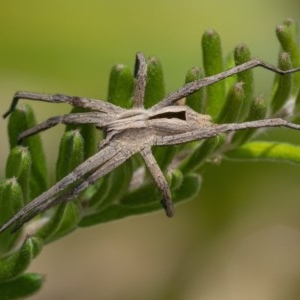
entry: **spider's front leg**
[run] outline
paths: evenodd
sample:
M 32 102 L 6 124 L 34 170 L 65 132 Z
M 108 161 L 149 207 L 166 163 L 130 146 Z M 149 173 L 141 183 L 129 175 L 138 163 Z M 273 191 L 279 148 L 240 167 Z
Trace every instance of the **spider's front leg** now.
M 20 99 L 34 100 L 52 103 L 67 103 L 71 105 L 76 107 L 85 108 L 105 113 L 111 114 L 123 112 L 121 108 L 110 103 L 100 100 L 95 99 L 64 95 L 62 94 L 51 94 L 39 93 L 23 91 L 19 91 L 15 93 L 9 109 L 6 113 L 3 114 L 3 118 L 5 118 L 14 111 Z
M 188 83 L 182 87 L 178 90 L 168 95 L 161 101 L 154 106 L 154 109 L 158 109 L 164 107 L 172 105 L 179 100 L 188 96 L 194 93 L 202 88 L 213 84 L 224 79 L 244 71 L 259 67 L 272 71 L 277 74 L 284 75 L 294 73 L 300 71 L 300 67 L 295 68 L 287 70 L 282 70 L 258 58 L 254 58 L 242 64 L 236 66 L 217 74 L 210 76 Z

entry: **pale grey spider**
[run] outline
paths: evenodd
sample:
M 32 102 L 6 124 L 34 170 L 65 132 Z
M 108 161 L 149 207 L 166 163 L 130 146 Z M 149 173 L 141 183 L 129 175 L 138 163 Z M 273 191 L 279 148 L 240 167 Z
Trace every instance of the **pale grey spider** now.
M 3 116 L 7 117 L 15 108 L 19 99 L 26 99 L 57 103 L 68 103 L 77 107 L 90 109 L 92 112 L 87 112 L 68 114 L 53 117 L 27 130 L 20 135 L 20 140 L 61 123 L 66 124 L 93 124 L 104 132 L 104 138 L 100 143 L 98 152 L 86 160 L 48 190 L 33 200 L 25 206 L 9 220 L 0 227 L 0 233 L 12 225 L 14 231 L 36 215 L 61 202 L 71 200 L 88 187 L 123 163 L 136 153 L 140 153 L 144 160 L 157 186 L 162 194 L 162 203 L 168 217 L 174 216 L 174 211 L 169 186 L 151 151 L 151 146 L 162 146 L 180 144 L 212 137 L 223 133 L 250 128 L 271 127 L 282 126 L 294 129 L 300 130 L 300 126 L 280 118 L 266 119 L 241 123 L 219 124 L 212 124 L 208 115 L 199 114 L 187 106 L 176 105 L 177 101 L 197 91 L 203 87 L 207 86 L 240 72 L 259 66 L 283 75 L 299 71 L 300 68 L 283 71 L 258 59 L 253 59 L 247 62 L 215 75 L 189 83 L 167 96 L 151 108 L 145 109 L 143 105 L 147 78 L 147 64 L 144 55 L 139 52 L 136 57 L 135 80 L 135 85 L 133 97 L 133 108 L 125 109 L 104 101 L 93 99 L 56 94 L 44 94 L 20 91 L 15 94 L 10 108 Z

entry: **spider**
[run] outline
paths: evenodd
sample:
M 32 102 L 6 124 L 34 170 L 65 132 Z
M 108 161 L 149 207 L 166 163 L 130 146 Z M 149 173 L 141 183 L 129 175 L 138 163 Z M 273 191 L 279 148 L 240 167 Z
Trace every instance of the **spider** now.
M 99 151 L 82 163 L 66 176 L 49 189 L 29 203 L 4 224 L 0 228 L 1 233 L 13 224 L 13 232 L 36 215 L 61 202 L 72 200 L 81 192 L 94 183 L 100 178 L 112 171 L 136 153 L 140 153 L 148 168 L 158 188 L 162 194 L 162 205 L 168 217 L 172 217 L 174 213 L 170 190 L 167 182 L 151 151 L 151 146 L 162 146 L 180 144 L 216 136 L 220 134 L 249 128 L 272 127 L 282 126 L 294 129 L 300 130 L 300 125 L 292 123 L 280 118 L 265 119 L 240 123 L 214 124 L 210 121 L 210 116 L 197 113 L 189 107 L 176 105 L 177 101 L 195 92 L 203 87 L 207 86 L 240 72 L 259 66 L 282 75 L 300 71 L 300 67 L 284 71 L 256 58 L 215 75 L 189 83 L 167 96 L 151 108 L 145 109 L 143 104 L 147 79 L 147 64 L 143 53 L 137 53 L 135 67 L 135 84 L 133 96 L 133 108 L 125 109 L 101 100 L 56 94 L 46 94 L 20 91 L 15 94 L 9 110 L 3 115 L 5 119 L 15 108 L 20 99 L 25 99 L 42 101 L 54 103 L 67 103 L 77 107 L 90 109 L 90 112 L 66 114 L 53 117 L 23 132 L 19 137 L 20 141 L 30 136 L 59 124 L 93 124 L 104 132 L 104 138 L 99 145 Z

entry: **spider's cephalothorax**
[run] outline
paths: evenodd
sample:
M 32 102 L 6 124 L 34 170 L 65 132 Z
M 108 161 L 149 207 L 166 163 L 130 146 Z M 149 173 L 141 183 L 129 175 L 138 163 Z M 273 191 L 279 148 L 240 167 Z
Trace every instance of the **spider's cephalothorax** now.
M 98 128 L 104 131 L 104 138 L 99 147 L 99 151 L 77 167 L 70 173 L 41 195 L 34 199 L 3 225 L 0 228 L 0 233 L 12 225 L 14 231 L 37 214 L 59 203 L 71 200 L 88 187 L 123 163 L 136 153 L 140 153 L 144 160 L 157 186 L 162 194 L 162 203 L 167 215 L 171 217 L 174 213 L 169 186 L 151 151 L 151 146 L 164 146 L 185 143 L 203 139 L 232 131 L 251 128 L 283 126 L 300 130 L 300 126 L 280 118 L 268 119 L 239 123 L 219 124 L 211 124 L 209 116 L 200 114 L 185 106 L 177 106 L 176 102 L 204 87 L 230 76 L 255 67 L 260 66 L 281 74 L 293 73 L 300 70 L 300 68 L 283 71 L 258 59 L 253 59 L 245 63 L 218 74 L 189 83 L 167 96 L 151 108 L 146 110 L 143 105 L 147 78 L 147 66 L 145 58 L 142 54 L 138 52 L 136 61 L 135 84 L 132 109 L 125 109 L 104 101 L 93 99 L 56 94 L 44 94 L 28 92 L 17 92 L 14 96 L 10 109 L 3 116 L 8 116 L 15 108 L 19 99 L 26 99 L 57 103 L 68 103 L 74 106 L 89 109 L 90 112 L 68 114 L 54 117 L 23 132 L 20 136 L 20 140 L 61 123 L 66 124 L 93 124 Z
M 166 137 L 189 132 L 200 126 L 207 127 L 210 123 L 210 116 L 199 114 L 186 106 L 173 106 L 171 107 L 167 107 L 160 109 L 151 109 L 147 110 L 142 108 L 138 109 L 125 110 L 110 120 L 108 120 L 106 124 L 102 125 L 102 128 L 106 134 L 105 138 L 105 142 L 108 143 L 118 135 L 118 140 L 124 144 L 131 142 L 131 143 L 138 144 L 139 148 L 154 145 L 156 137 Z

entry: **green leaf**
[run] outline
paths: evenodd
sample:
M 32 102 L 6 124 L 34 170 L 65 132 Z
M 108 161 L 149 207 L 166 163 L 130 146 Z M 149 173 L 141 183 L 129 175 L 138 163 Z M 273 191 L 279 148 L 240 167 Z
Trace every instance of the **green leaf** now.
M 234 75 L 229 77 L 225 79 L 226 95 L 230 89 L 231 90 L 233 85 L 238 82 L 238 78 L 237 75 Z M 225 68 L 226 70 L 232 68 L 236 66 L 234 54 L 234 52 L 227 55 L 225 62 Z
M 6 178 L 10 178 L 15 177 L 20 185 L 22 189 L 24 205 L 28 203 L 30 199 L 29 196 L 29 189 L 30 187 L 29 182 L 31 174 L 31 156 L 29 152 L 27 147 L 19 146 L 15 146 L 10 152 L 6 165 Z
M 65 132 L 61 140 L 58 157 L 56 169 L 56 179 L 57 181 L 61 179 L 75 169 L 80 163 L 84 161 L 84 141 L 82 136 L 78 130 L 72 130 Z
M 0 224 L 4 224 L 8 220 L 24 206 L 22 191 L 20 186 L 15 177 L 8 179 L 1 183 L 0 188 Z M 13 234 L 9 231 L 4 232 L 0 234 L 0 256 L 8 252 L 13 248 L 16 241 L 20 235 L 22 231 L 18 231 Z
M 206 92 L 205 87 L 203 87 L 198 91 L 186 97 L 186 104 L 194 110 L 199 113 L 204 113 Z M 189 83 L 203 78 L 204 76 L 203 70 L 202 70 L 197 67 L 193 67 L 187 72 L 185 80 L 185 83 Z
M 68 124 L 65 128 L 65 132 L 72 131 L 79 131 L 84 141 L 83 146 L 84 159 L 86 159 L 94 154 L 97 150 L 97 130 L 93 124 L 86 124 L 82 125 L 74 124 Z M 71 111 L 70 114 L 84 112 L 89 112 L 90 110 L 78 107 L 74 107 Z
M 97 191 L 89 201 L 89 207 L 91 207 L 95 210 L 100 210 L 110 204 L 119 200 L 127 191 L 130 184 L 133 173 L 133 166 L 132 159 L 129 159 L 109 174 L 103 178 L 103 180 L 99 187 Z
M 276 78 L 276 87 L 273 94 L 271 101 L 271 115 L 273 115 L 277 113 L 283 106 L 289 98 L 291 92 L 292 86 L 292 74 L 287 74 L 284 76 L 277 75 Z M 292 64 L 289 53 L 283 52 L 279 54 L 279 61 L 278 65 L 281 70 L 288 70 L 292 68 Z
M 208 138 L 201 143 L 197 143 L 197 145 L 192 153 L 185 158 L 181 163 L 179 167 L 179 168 L 184 175 L 188 172 L 192 171 L 194 172 L 198 170 L 218 147 L 223 144 L 224 140 L 224 136 L 223 135 L 219 135 L 219 136 Z
M 79 203 L 77 199 L 75 199 L 70 202 L 62 203 L 53 209 L 50 219 L 37 233 L 37 235 L 46 242 L 52 241 L 61 237 L 75 230 L 81 218 L 81 211 Z M 74 130 L 70 130 L 64 133 L 61 140 L 56 171 L 56 179 L 58 181 L 74 170 L 78 165 L 84 161 L 84 141 L 78 128 Z
M 153 182 L 143 186 L 138 189 L 131 192 L 124 196 L 120 204 L 114 203 L 109 206 L 104 210 L 86 217 L 81 221 L 80 225 L 83 227 L 95 225 L 101 223 L 110 221 L 132 215 L 137 215 L 145 213 L 149 213 L 158 210 L 162 210 L 162 207 L 160 203 L 161 197 L 160 192 L 153 188 Z M 189 200 L 196 196 L 200 190 L 201 182 L 201 177 L 197 174 L 189 174 L 184 176 L 181 186 L 173 191 L 173 202 L 178 203 Z
M 28 147 L 29 151 L 31 155 L 32 162 L 31 166 L 30 187 L 30 198 L 33 199 L 39 195 L 47 189 L 47 175 L 46 162 L 44 152 L 42 145 L 41 139 L 39 135 L 35 135 L 27 138 L 23 141 L 23 145 Z M 8 122 L 8 132 L 10 144 L 10 148 L 17 146 L 18 140 L 19 135 L 24 131 L 29 128 L 33 127 L 36 123 L 35 117 L 33 111 L 29 105 L 23 105 L 22 109 L 18 108 L 10 115 Z
M 157 102 L 163 99 L 166 93 L 165 90 L 165 86 L 162 66 L 160 62 L 157 58 L 153 57 L 150 57 L 147 62 L 148 63 L 147 74 L 147 82 L 145 94 L 144 104 L 145 108 L 149 108 L 156 104 L 157 104 Z
M 300 119 L 300 90 L 296 98 L 295 103 L 294 111 L 293 113 L 295 117 L 293 119 L 294 122 L 299 123 Z
M 266 117 L 267 111 L 267 107 L 264 100 L 261 96 L 257 96 L 259 97 L 255 98 L 250 107 L 250 109 L 249 114 L 245 121 L 251 121 L 263 119 Z M 235 133 L 232 139 L 232 143 L 236 146 L 243 144 L 253 136 L 257 130 L 258 129 L 245 129 L 247 130 L 242 130 Z
M 251 70 L 246 70 L 248 71 L 244 71 L 237 74 L 237 80 L 243 84 L 243 89 L 244 97 L 243 102 L 239 116 L 239 120 L 238 118 L 237 121 L 240 121 L 245 119 L 249 112 L 249 109 L 253 100 L 254 90 L 253 85 L 254 87 L 253 71 Z M 234 52 L 234 56 L 235 64 L 238 65 L 242 64 L 250 60 L 251 58 L 251 54 L 249 49 L 246 45 L 241 43 L 235 48 Z
M 179 147 L 178 146 L 174 146 L 162 147 L 157 146 L 152 148 L 153 154 L 159 166 L 163 172 L 165 171 L 173 160 L 177 152 Z
M 217 123 L 231 123 L 238 122 L 240 118 L 242 109 L 244 106 L 245 95 L 244 90 L 244 86 L 242 82 L 237 82 L 239 83 L 234 84 L 232 88 L 227 95 L 225 103 L 217 119 Z
M 42 275 L 35 273 L 28 273 L 22 275 L 14 280 L 6 282 L 0 283 L 0 290 L 1 300 L 23 299 L 32 295 L 39 291 L 44 281 L 44 277 Z
M 128 67 L 121 64 L 118 64 L 111 69 L 109 81 L 107 101 L 111 103 L 128 109 L 131 105 L 129 100 L 131 99 L 133 93 L 134 81 L 133 76 L 131 71 Z
M 284 51 L 290 54 L 291 59 L 293 68 L 294 67 L 296 67 L 300 66 L 300 49 L 298 41 L 298 30 L 296 22 L 292 19 L 288 19 L 281 25 L 277 26 L 276 31 L 277 37 L 280 43 L 283 50 Z M 300 73 L 298 72 L 294 74 L 293 75 L 293 83 L 292 94 L 295 95 L 299 92 L 300 80 Z
M 226 158 L 234 159 L 249 160 L 269 161 L 284 162 L 288 162 L 298 164 L 300 163 L 300 146 L 293 145 L 288 143 L 271 142 L 259 141 L 252 141 L 254 142 L 249 142 L 238 148 L 228 152 L 224 154 Z
M 1 259 L 0 262 L 0 282 L 11 280 L 17 277 L 23 273 L 27 269 L 31 262 L 40 252 L 42 248 L 42 244 L 41 240 L 36 237 L 30 237 L 25 240 L 22 246 L 19 250 L 12 254 Z
M 99 212 L 93 213 L 84 217 L 79 224 L 80 227 L 88 227 L 96 225 L 102 223 L 120 219 L 121 217 L 122 206 L 118 204 L 113 203 L 105 208 L 105 209 Z
M 206 76 L 214 75 L 223 71 L 223 63 L 221 41 L 219 35 L 213 30 L 207 30 L 202 37 L 202 45 L 203 63 Z M 207 97 L 206 102 L 206 108 L 205 113 L 208 114 L 215 120 L 217 116 L 222 108 L 225 101 L 225 85 L 224 81 L 220 81 L 210 86 L 206 87 L 206 93 Z
M 119 212 L 124 216 L 122 217 L 133 214 L 149 213 L 149 212 L 162 209 L 160 201 L 162 196 L 159 191 L 153 188 L 153 183 L 142 188 L 132 192 L 125 196 L 122 200 L 122 210 Z M 174 204 L 189 200 L 196 196 L 200 189 L 201 183 L 201 179 L 200 175 L 191 173 L 183 177 L 182 183 L 179 188 L 175 189 L 172 193 L 173 200 Z M 152 196 L 146 198 L 145 195 Z
M 167 173 L 166 178 L 170 188 L 170 190 L 175 190 L 179 188 L 182 185 L 183 181 L 183 176 L 182 172 L 178 169 L 173 169 Z
M 181 202 L 190 200 L 197 196 L 199 194 L 202 182 L 201 176 L 198 174 L 193 173 L 189 173 L 183 177 L 183 181 L 181 187 L 173 191 L 173 200 L 175 204 Z
M 77 226 L 81 219 L 81 211 L 80 206 L 78 200 L 75 199 L 67 203 L 63 203 L 56 207 L 54 212 L 49 220 L 36 234 L 36 236 L 43 240 L 45 244 L 46 243 L 52 242 L 57 239 L 68 234 L 77 228 Z

